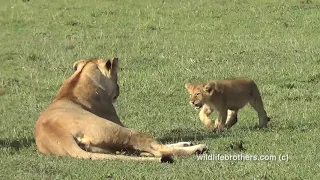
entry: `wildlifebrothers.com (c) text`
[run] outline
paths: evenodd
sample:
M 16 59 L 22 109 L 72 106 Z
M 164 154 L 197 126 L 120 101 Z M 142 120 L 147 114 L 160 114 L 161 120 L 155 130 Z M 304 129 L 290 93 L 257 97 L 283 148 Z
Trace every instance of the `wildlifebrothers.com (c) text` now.
M 203 154 L 197 156 L 197 160 L 202 161 L 288 161 L 288 156 L 287 154 L 273 155 L 257 155 L 239 154 L 234 155 L 222 154 Z

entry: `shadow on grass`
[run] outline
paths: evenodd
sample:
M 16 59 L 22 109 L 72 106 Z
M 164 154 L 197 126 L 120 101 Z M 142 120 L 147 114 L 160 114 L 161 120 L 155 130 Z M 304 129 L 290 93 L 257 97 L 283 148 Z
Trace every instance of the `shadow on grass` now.
M 34 143 L 35 145 L 35 141 L 32 137 L 32 139 L 22 138 L 20 139 L 0 139 L 0 148 L 10 148 L 16 151 L 17 151 L 22 148 L 25 147 L 29 147 L 33 145 Z
M 188 129 L 176 128 L 178 129 L 173 129 L 166 131 L 164 131 L 165 136 L 156 139 L 162 143 L 172 142 L 181 141 L 198 141 L 206 139 L 213 139 L 217 138 L 221 136 L 221 134 L 216 134 L 209 130 L 202 130 L 202 131 L 198 129 L 191 130 L 193 129 Z

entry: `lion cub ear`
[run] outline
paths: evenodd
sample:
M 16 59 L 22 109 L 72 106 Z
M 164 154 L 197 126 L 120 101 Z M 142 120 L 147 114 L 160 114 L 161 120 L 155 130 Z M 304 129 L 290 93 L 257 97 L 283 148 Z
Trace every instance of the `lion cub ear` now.
M 210 81 L 205 85 L 203 90 L 211 95 L 215 92 L 223 93 L 224 89 L 219 82 L 215 81 Z
M 119 62 L 118 58 L 114 57 L 113 59 L 109 60 L 107 60 L 106 65 L 107 70 L 111 72 L 114 72 L 118 70 L 118 64 L 119 64 L 118 60 Z
M 217 87 L 216 82 L 212 81 L 213 82 L 210 82 L 205 85 L 203 90 L 211 95 L 217 90 Z
M 192 85 L 191 83 L 186 83 L 185 86 L 186 89 L 190 89 Z
M 79 60 L 75 62 L 74 62 L 73 66 L 73 70 L 75 71 L 80 70 L 82 69 L 85 63 L 85 60 Z

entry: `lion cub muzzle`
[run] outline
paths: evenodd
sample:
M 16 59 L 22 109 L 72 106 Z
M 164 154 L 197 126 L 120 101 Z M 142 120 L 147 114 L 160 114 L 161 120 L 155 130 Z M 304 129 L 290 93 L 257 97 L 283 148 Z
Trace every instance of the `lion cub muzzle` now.
M 200 110 L 202 108 L 203 104 L 203 102 L 199 101 L 198 102 L 190 101 L 190 103 L 193 107 L 194 105 L 195 110 Z

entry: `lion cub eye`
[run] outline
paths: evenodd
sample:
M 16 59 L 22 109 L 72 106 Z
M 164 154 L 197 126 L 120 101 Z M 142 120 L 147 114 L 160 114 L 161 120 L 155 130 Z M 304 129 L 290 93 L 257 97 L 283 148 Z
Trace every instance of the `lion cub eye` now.
M 196 96 L 199 96 L 200 95 L 199 91 L 197 94 L 196 92 Z

